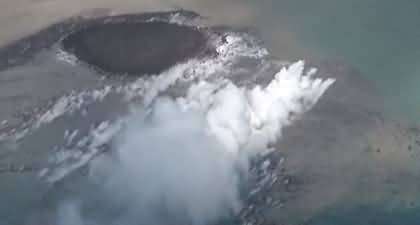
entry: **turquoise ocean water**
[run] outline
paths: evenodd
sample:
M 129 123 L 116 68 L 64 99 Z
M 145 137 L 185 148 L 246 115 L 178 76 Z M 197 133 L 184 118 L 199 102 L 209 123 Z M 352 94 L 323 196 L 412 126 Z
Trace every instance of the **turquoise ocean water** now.
M 270 0 L 271 12 L 281 18 L 287 18 L 290 29 L 297 34 L 298 42 L 320 59 L 345 63 L 354 67 L 359 70 L 361 75 L 374 83 L 383 98 L 387 111 L 391 113 L 414 122 L 420 122 L 420 1 L 370 0 L 321 0 L 315 1 L 293 0 Z M 383 205 L 347 205 L 341 202 L 340 206 L 335 206 L 324 210 L 313 218 L 307 224 L 316 225 L 416 225 L 420 224 L 420 208 L 414 207 L 390 207 Z
M 296 34 L 300 44 L 314 52 L 322 60 L 329 60 L 341 62 L 351 65 L 360 70 L 361 74 L 375 83 L 387 102 L 388 109 L 420 122 L 420 1 L 406 0 L 399 1 L 391 0 L 320 0 L 316 1 L 300 0 L 271 0 L 270 4 L 275 7 L 270 7 L 273 14 L 287 18 L 289 26 Z

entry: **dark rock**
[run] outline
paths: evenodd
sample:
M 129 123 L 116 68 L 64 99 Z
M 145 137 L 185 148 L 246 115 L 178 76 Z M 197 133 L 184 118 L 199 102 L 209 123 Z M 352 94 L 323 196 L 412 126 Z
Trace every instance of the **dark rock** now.
M 96 25 L 83 29 L 72 34 L 63 40 L 63 46 L 65 50 L 74 54 L 81 60 L 87 63 L 107 72 L 122 74 L 134 74 L 138 75 L 147 74 L 157 74 L 180 62 L 198 55 L 201 51 L 205 49 L 207 43 L 206 36 L 200 31 L 192 27 L 166 23 L 167 22 L 125 22 L 123 23 L 108 23 Z
M 51 25 L 29 36 L 22 38 L 0 47 L 0 71 L 13 67 L 28 63 L 34 56 L 43 50 L 50 48 L 64 37 L 72 33 L 94 26 L 107 23 L 143 23 L 152 19 L 160 21 L 167 21 L 176 14 L 188 20 L 193 20 L 200 16 L 195 12 L 184 10 L 176 10 L 177 11 L 143 13 L 141 14 L 126 14 L 109 17 L 109 16 L 89 18 L 80 16 L 76 16 L 60 22 Z M 168 39 L 179 36 L 166 32 L 161 32 L 161 39 L 167 39 L 169 43 L 174 43 Z M 202 36 L 195 31 L 191 31 L 195 28 L 190 27 L 190 32 L 200 37 Z M 104 46 L 108 46 L 107 42 Z M 174 30 L 180 30 L 175 28 L 174 28 Z M 188 29 L 184 27 L 183 29 Z

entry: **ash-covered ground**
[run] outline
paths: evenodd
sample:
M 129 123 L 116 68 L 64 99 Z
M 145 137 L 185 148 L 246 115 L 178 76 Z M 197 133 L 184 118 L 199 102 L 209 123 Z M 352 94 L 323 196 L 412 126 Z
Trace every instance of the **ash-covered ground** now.
M 0 49 L 0 105 L 0 159 L 1 183 L 0 224 L 72 224 L 212 224 L 321 224 L 315 218 L 330 208 L 343 205 L 364 206 L 381 204 L 387 210 L 418 207 L 418 180 L 419 170 L 417 165 L 420 142 L 418 129 L 388 118 L 380 112 L 373 86 L 358 76 L 356 71 L 347 66 L 334 63 L 310 63 L 280 61 L 267 50 L 255 30 L 222 26 L 209 27 L 202 25 L 200 15 L 189 11 L 168 12 L 108 17 L 77 17 L 66 20 Z M 151 33 L 142 39 L 142 45 L 136 45 L 138 40 L 133 37 L 154 28 L 154 23 L 171 28 L 164 37 Z M 126 24 L 127 28 L 111 28 L 102 35 L 89 35 L 89 28 L 110 25 Z M 70 51 L 61 40 L 70 40 L 81 32 L 87 32 L 84 39 L 92 49 L 76 41 Z M 145 69 L 143 62 L 154 62 L 153 67 Z M 105 67 L 109 62 L 115 63 L 113 68 Z M 111 34 L 109 43 L 102 37 Z M 137 32 L 134 24 L 142 24 Z M 177 28 L 189 31 L 178 33 Z M 120 70 L 128 65 L 130 70 Z

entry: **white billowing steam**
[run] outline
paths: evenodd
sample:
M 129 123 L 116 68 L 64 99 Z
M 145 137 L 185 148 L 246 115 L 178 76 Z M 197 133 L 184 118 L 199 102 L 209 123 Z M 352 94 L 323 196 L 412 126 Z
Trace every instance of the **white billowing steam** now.
M 179 106 L 172 100 L 163 98 L 156 100 L 153 106 L 153 112 L 145 118 L 140 114 L 135 114 L 128 120 L 129 124 L 117 139 L 115 145 L 117 162 L 112 165 L 113 171 L 106 175 L 105 185 L 109 193 L 124 192 L 117 201 L 128 203 L 139 224 L 168 224 L 168 220 L 173 224 L 206 224 L 223 215 L 227 216 L 229 212 L 239 210 L 238 181 L 236 174 L 234 160 L 228 153 L 225 147 L 219 143 L 215 137 L 207 132 L 205 119 L 200 112 L 183 112 Z M 91 172 L 95 173 L 95 168 Z
M 282 128 L 290 124 L 295 118 L 311 108 L 334 81 L 330 79 L 324 80 L 312 77 L 316 70 L 304 74 L 304 62 L 297 62 L 281 70 L 266 87 L 257 86 L 250 89 L 239 87 L 225 79 L 214 82 L 202 81 L 190 86 L 186 96 L 179 99 L 159 98 L 147 109 L 137 109 L 126 119 L 127 123 L 117 136 L 112 147 L 114 151 L 113 157 L 101 157 L 91 163 L 90 177 L 101 185 L 113 203 L 127 209 L 118 219 L 118 223 L 123 225 L 185 224 L 202 225 L 211 223 L 240 210 L 239 187 L 240 176 L 246 173 L 248 160 L 252 157 L 268 152 L 267 145 L 280 137 Z

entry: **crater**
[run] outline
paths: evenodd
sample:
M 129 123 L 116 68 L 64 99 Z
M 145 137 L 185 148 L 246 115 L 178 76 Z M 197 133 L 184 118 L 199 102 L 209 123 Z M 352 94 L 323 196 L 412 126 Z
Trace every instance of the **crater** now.
M 64 50 L 73 54 L 80 60 L 92 66 L 105 72 L 120 74 L 137 75 L 158 74 L 178 63 L 197 56 L 205 51 L 207 44 L 207 37 L 204 32 L 194 27 L 155 21 L 157 22 L 126 22 L 103 23 L 89 26 L 72 33 L 62 40 L 62 46 Z

